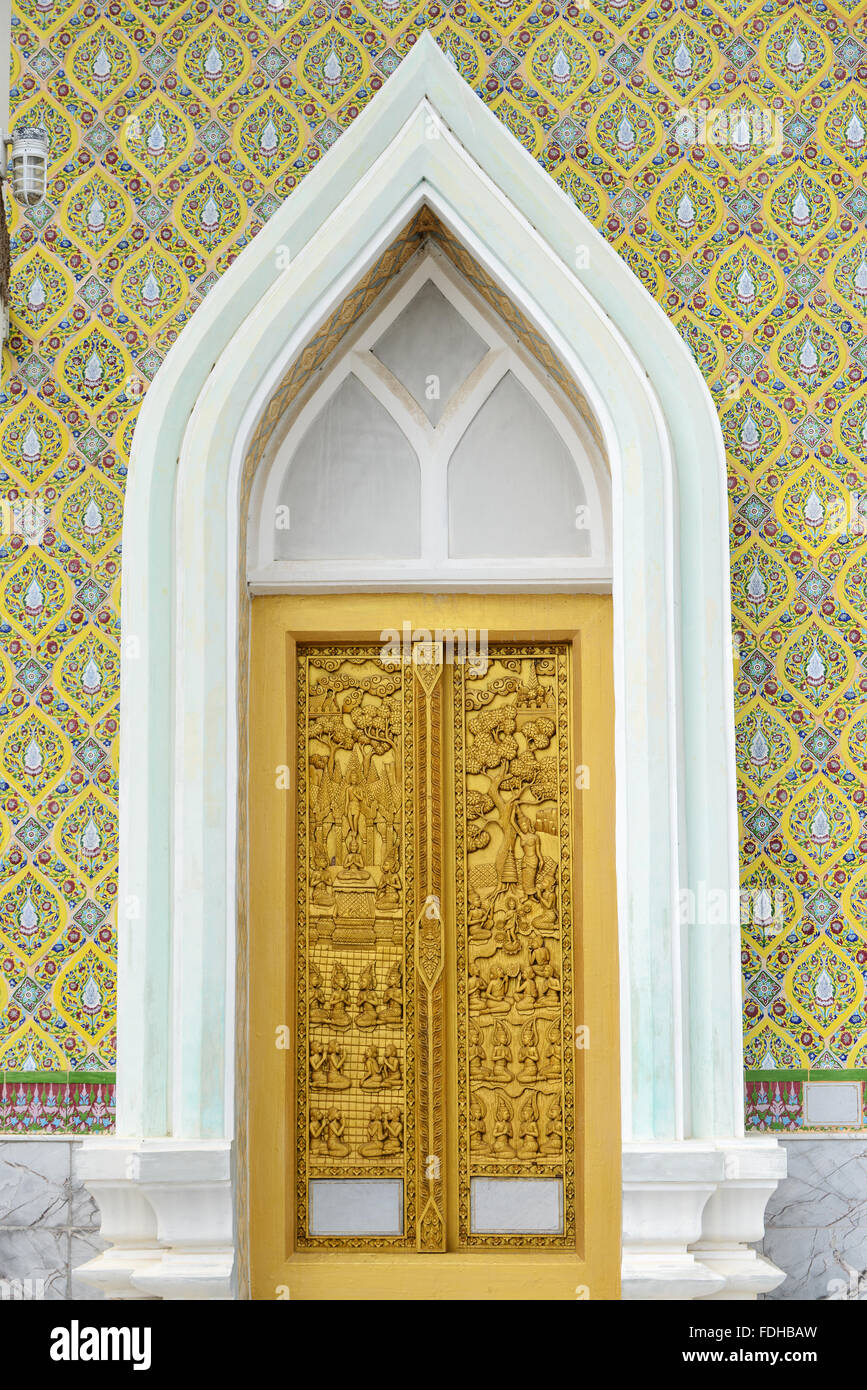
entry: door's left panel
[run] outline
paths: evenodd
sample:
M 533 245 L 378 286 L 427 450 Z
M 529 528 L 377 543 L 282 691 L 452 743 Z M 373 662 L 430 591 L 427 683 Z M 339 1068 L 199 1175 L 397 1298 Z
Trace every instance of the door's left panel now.
M 296 832 L 297 837 L 295 998 L 296 1076 L 296 1249 L 415 1249 L 417 1220 L 418 1030 L 415 955 L 417 908 L 417 810 L 414 788 L 418 759 L 412 666 L 383 663 L 381 645 L 302 644 L 296 648 Z

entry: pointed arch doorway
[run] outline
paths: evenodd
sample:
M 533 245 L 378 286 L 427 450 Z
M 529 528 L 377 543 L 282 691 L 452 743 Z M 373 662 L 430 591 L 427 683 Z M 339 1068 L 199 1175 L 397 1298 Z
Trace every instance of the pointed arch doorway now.
M 610 470 L 617 942 L 619 958 L 623 1293 L 628 1297 L 747 1297 L 777 1284 L 780 1275 L 754 1254 L 764 1204 L 782 1172 L 775 1141 L 743 1139 L 737 921 L 710 932 L 678 918 L 679 895 L 712 884 L 737 901 L 737 848 L 724 457 L 716 412 L 685 344 L 627 267 L 456 73 L 426 34 L 377 96 L 221 279 L 186 328 L 148 392 L 136 429 L 125 508 L 122 624 L 136 646 L 124 654 L 121 703 L 120 900 L 144 903 L 141 925 L 120 932 L 117 1137 L 83 1142 L 79 1168 L 101 1205 L 108 1250 L 89 1265 L 87 1275 L 115 1296 L 231 1297 L 249 1290 L 250 1029 L 291 1027 L 289 985 L 278 1020 L 250 1015 L 249 960 L 248 679 L 251 608 L 283 588 L 280 565 L 293 565 L 297 598 L 346 594 L 352 586 L 334 571 L 324 581 L 303 571 L 312 557 L 276 551 L 247 572 L 244 524 L 268 443 L 305 377 L 329 358 L 339 326 L 328 317 L 352 293 L 377 295 L 368 275 L 421 208 L 427 204 L 521 312 L 544 351 L 555 355 L 590 407 Z M 505 604 L 510 588 L 491 555 L 454 558 L 443 593 L 466 592 L 461 565 Z M 385 576 L 373 572 L 367 592 L 436 591 L 408 569 L 404 553 Z M 534 596 L 566 592 L 550 555 L 524 584 Z M 339 624 L 307 637 L 332 639 Z

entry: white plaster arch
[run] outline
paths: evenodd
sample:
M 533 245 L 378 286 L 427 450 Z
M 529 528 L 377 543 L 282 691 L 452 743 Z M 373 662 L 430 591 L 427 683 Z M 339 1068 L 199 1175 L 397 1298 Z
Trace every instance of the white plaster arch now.
M 244 1200 L 232 1153 L 239 1123 L 235 1092 L 235 1002 L 240 478 L 250 439 L 288 363 L 423 203 L 428 205 L 542 333 L 582 389 L 602 432 L 612 475 L 618 911 L 622 988 L 625 1297 L 748 1297 L 779 1282 L 778 1272 L 745 1247 L 761 1235 L 761 1213 L 785 1165 L 775 1141 L 743 1139 L 738 927 L 681 924 L 677 894 L 702 884 L 737 894 L 737 860 L 727 520 L 723 443 L 711 399 L 684 342 L 621 259 L 462 80 L 429 35 L 423 36 L 374 100 L 214 287 L 176 343 L 148 392 L 134 437 L 124 523 L 120 903 L 138 902 L 142 918 L 120 922 L 120 1043 L 118 1137 L 84 1142 L 79 1167 L 103 1208 L 103 1234 L 114 1246 L 87 1267 L 89 1277 L 118 1296 L 231 1297 L 237 1253 L 233 1210 Z

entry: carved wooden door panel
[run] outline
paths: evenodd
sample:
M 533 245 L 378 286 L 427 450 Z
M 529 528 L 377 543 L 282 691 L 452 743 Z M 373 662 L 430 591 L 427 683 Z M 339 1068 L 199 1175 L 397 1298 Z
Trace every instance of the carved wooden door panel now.
M 442 1152 L 443 941 L 439 899 L 440 813 L 439 784 L 441 724 L 438 663 L 386 665 L 379 646 L 301 646 L 298 655 L 298 745 L 300 832 L 297 962 L 299 1116 L 297 1178 L 298 1248 L 330 1246 L 441 1249 L 445 1248 L 441 1163 L 427 1163 L 427 1155 Z
M 296 1249 L 441 1250 L 486 1247 L 574 1247 L 576 1238 L 572 876 L 571 647 L 565 643 L 492 644 L 485 661 L 444 661 L 443 645 L 431 641 L 414 647 L 411 661 L 388 662 L 379 644 L 300 644 L 297 649 L 298 845 L 296 963 Z

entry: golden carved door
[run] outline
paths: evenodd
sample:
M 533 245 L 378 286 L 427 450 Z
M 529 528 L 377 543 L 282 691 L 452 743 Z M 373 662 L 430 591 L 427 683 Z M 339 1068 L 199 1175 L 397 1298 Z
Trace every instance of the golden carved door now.
M 605 666 L 591 695 L 589 659 L 605 657 L 609 616 L 607 599 L 355 598 L 257 600 L 254 605 L 251 766 L 252 1056 L 251 1098 L 254 1295 L 348 1298 L 360 1271 L 382 1289 L 366 1297 L 428 1297 L 428 1281 L 469 1297 L 529 1296 L 604 1297 L 616 1284 L 618 1132 L 616 1005 L 610 766 L 588 772 L 587 735 L 611 738 Z M 401 609 L 413 613 L 412 638 L 389 643 L 387 617 L 402 631 Z M 262 775 L 270 764 L 290 770 L 283 791 Z M 256 1146 L 277 1131 L 276 1165 Z M 280 928 L 273 898 L 283 881 L 286 915 Z M 479 1275 L 501 1292 L 473 1293 Z M 535 1294 L 522 1284 L 531 1256 Z M 285 723 L 275 702 L 282 676 Z M 282 1027 L 291 1046 L 273 1045 Z

